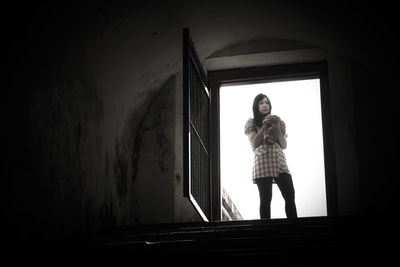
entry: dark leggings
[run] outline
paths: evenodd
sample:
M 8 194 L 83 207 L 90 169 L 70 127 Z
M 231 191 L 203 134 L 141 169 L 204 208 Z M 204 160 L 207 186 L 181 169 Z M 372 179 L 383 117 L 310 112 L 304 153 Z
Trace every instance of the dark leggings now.
M 278 178 L 274 178 L 278 186 L 285 201 L 285 210 L 287 218 L 297 218 L 297 211 L 295 201 L 295 192 L 291 175 L 286 173 L 280 173 Z M 260 218 L 271 218 L 271 211 L 272 189 L 272 177 L 266 177 L 264 178 L 257 178 L 256 183 L 258 187 L 260 198 Z

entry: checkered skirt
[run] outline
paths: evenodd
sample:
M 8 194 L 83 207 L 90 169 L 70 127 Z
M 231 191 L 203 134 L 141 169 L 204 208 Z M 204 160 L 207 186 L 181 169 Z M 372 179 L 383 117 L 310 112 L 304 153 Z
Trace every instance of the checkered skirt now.
M 286 173 L 290 174 L 290 172 L 286 162 L 285 154 L 283 153 L 282 149 L 278 143 L 275 143 L 271 145 L 263 143 L 254 150 L 253 178 L 253 183 L 256 183 L 255 179 L 259 178 L 268 177 L 279 177 L 279 173 Z
M 253 184 L 257 178 L 270 177 L 279 177 L 279 173 L 286 173 L 290 174 L 290 172 L 286 162 L 285 154 L 283 153 L 282 149 L 278 143 L 269 144 L 264 139 L 261 144 L 254 151 L 254 160 L 252 176 Z M 247 120 L 245 127 L 245 135 L 253 134 L 257 133 L 260 129 L 256 125 L 254 119 L 251 118 Z M 286 127 L 283 121 L 281 121 L 284 130 L 284 134 L 286 134 Z

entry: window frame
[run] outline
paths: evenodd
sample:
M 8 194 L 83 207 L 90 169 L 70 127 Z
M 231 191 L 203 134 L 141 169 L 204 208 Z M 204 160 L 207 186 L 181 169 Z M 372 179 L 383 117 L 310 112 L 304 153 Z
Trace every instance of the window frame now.
M 324 60 L 320 62 L 303 63 L 280 65 L 221 70 L 209 71 L 207 75 L 211 98 L 211 127 L 210 131 L 211 149 L 211 186 L 212 208 L 211 212 L 212 220 L 217 221 L 221 221 L 221 203 L 222 201 L 220 167 L 220 94 L 219 90 L 222 85 L 239 84 L 247 84 L 264 82 L 283 81 L 298 80 L 316 78 L 320 79 L 321 110 L 322 114 L 323 140 L 325 168 L 325 182 L 326 190 L 327 216 L 333 216 L 338 214 L 337 180 L 333 132 L 330 106 L 328 72 L 327 64 Z

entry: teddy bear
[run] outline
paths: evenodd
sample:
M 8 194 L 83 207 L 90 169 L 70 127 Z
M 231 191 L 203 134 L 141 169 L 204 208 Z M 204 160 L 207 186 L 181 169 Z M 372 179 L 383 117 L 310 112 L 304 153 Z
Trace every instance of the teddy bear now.
M 279 127 L 281 127 L 281 130 L 284 135 L 285 133 L 284 124 L 281 120 L 279 116 L 268 114 L 264 123 L 266 124 L 264 135 L 264 138 L 268 144 L 273 144 L 277 142 L 278 142 L 279 131 L 280 131 Z

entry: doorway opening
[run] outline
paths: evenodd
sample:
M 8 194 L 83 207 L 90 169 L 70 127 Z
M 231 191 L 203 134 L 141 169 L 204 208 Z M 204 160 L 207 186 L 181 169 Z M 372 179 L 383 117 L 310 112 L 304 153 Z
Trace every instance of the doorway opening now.
M 287 147 L 284 151 L 289 169 L 292 175 L 296 196 L 296 204 L 299 217 L 327 216 L 327 204 L 324 153 L 323 126 L 322 121 L 321 99 L 320 78 L 315 78 L 284 81 L 276 81 L 247 84 L 233 84 L 221 85 L 219 91 L 220 125 L 220 166 L 221 188 L 222 193 L 229 201 L 240 219 L 246 220 L 259 219 L 259 197 L 257 185 L 253 184 L 252 179 L 253 152 L 248 139 L 244 132 L 244 126 L 247 120 L 253 117 L 252 106 L 255 96 L 262 93 L 269 97 L 272 107 L 272 114 L 278 115 L 286 123 L 287 141 Z M 271 206 L 271 218 L 286 218 L 283 198 L 276 184 L 274 184 Z M 223 198 L 221 205 L 225 204 Z M 222 205 L 221 210 L 225 210 Z

